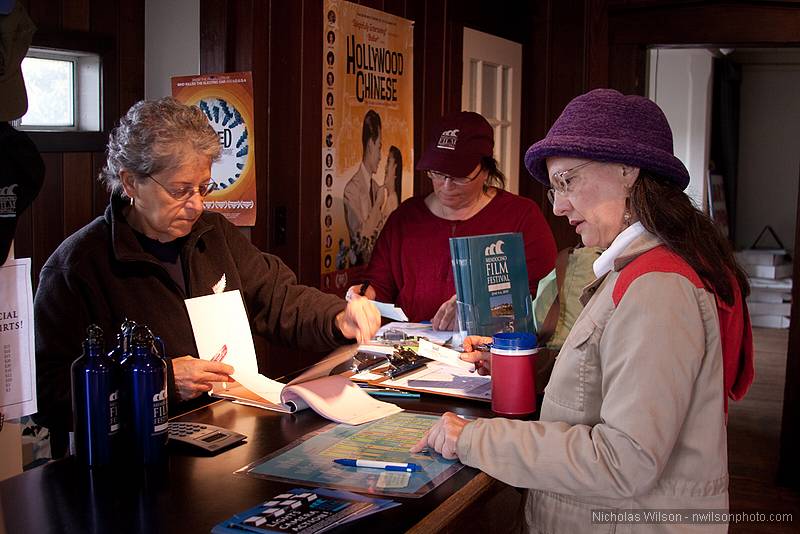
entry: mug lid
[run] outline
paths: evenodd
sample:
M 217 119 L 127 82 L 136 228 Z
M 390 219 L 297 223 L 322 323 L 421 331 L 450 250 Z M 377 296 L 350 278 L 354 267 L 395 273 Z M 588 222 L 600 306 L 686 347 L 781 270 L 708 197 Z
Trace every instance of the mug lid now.
M 492 347 L 497 349 L 506 350 L 526 350 L 535 349 L 537 346 L 537 339 L 534 334 L 525 332 L 502 332 L 494 335 L 493 340 Z

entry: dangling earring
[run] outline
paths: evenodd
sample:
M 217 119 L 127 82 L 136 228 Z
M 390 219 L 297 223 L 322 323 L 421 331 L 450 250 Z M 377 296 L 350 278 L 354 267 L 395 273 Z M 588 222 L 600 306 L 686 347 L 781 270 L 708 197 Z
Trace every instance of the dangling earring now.
M 133 197 L 130 197 L 130 206 L 134 206 L 135 201 Z
M 626 228 L 630 226 L 631 223 L 632 213 L 630 209 L 630 196 L 626 196 L 625 205 L 626 203 L 625 209 L 623 215 L 623 221 Z M 626 187 L 627 192 L 629 193 L 630 188 Z

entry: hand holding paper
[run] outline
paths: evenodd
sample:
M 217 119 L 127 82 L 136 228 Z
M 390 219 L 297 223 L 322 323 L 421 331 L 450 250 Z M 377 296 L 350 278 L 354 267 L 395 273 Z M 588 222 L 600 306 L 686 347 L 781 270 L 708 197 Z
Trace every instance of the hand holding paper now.
M 418 354 L 423 356 L 450 366 L 472 371 L 475 368 L 473 364 L 460 359 L 459 352 L 421 339 L 419 342 Z

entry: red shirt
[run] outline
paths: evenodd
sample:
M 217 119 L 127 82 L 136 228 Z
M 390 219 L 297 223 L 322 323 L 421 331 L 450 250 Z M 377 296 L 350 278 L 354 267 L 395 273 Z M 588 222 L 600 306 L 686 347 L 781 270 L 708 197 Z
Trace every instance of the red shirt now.
M 531 200 L 498 189 L 496 195 L 483 209 L 468 220 L 452 221 L 437 217 L 426 206 L 423 198 L 414 197 L 403 202 L 389 217 L 377 241 L 364 276 L 376 292 L 376 300 L 384 302 L 392 302 L 401 307 L 413 323 L 432 319 L 442 303 L 454 295 L 455 291 L 448 238 L 507 232 L 522 232 L 526 253 L 526 260 L 531 294 L 535 296 L 539 280 L 553 269 L 557 252 L 553 235 L 539 207 Z

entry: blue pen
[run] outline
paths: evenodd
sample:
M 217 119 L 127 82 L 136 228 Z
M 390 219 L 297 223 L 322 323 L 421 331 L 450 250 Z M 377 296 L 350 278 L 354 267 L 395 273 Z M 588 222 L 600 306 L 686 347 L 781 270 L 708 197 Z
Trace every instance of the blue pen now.
M 370 460 L 350 459 L 333 459 L 334 462 L 340 465 L 354 467 L 363 467 L 387 470 L 388 471 L 400 471 L 407 472 L 422 471 L 421 466 L 413 463 L 407 463 L 387 462 Z

